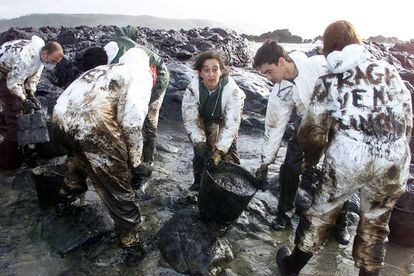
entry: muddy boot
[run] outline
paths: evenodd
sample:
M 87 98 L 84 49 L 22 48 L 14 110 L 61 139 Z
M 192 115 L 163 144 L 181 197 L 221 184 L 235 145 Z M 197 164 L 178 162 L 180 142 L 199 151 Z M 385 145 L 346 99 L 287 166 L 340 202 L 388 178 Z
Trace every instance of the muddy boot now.
M 189 188 L 190 191 L 199 191 L 201 179 L 201 175 L 195 175 L 194 177 L 194 181 L 192 185 Z
M 298 188 L 300 177 L 290 166 L 284 164 L 280 167 L 279 182 L 280 188 L 280 192 L 279 201 L 277 209 L 277 215 L 275 219 L 272 223 L 272 228 L 278 231 L 285 230 L 286 226 L 290 221 L 290 218 L 285 213 L 290 212 L 295 209 L 295 199 Z
M 55 209 L 57 214 L 61 216 L 67 216 L 73 214 L 76 208 L 76 206 L 79 206 L 80 200 L 81 199 L 77 196 L 73 195 L 63 195 L 60 192 L 59 197 L 59 203 L 56 205 Z
M 346 226 L 340 229 L 336 229 L 334 235 L 337 242 L 342 245 L 348 245 L 350 242 L 350 235 Z
M 198 143 L 194 145 L 194 150 L 193 167 L 194 183 L 190 186 L 189 190 L 192 191 L 198 191 L 200 187 L 201 178 L 203 170 L 205 166 L 206 160 L 207 148 L 206 143 Z
M 137 245 L 129 247 L 124 248 L 124 253 L 126 254 L 125 259 L 125 265 L 130 267 L 139 264 L 141 260 L 143 260 L 146 254 L 145 255 L 145 250 L 140 242 Z
M 350 242 L 350 235 L 347 228 L 348 223 L 347 222 L 348 202 L 345 202 L 340 214 L 337 220 L 335 225 L 334 234 L 335 238 L 339 244 L 344 245 L 348 245 Z
M 272 221 L 271 226 L 274 230 L 279 231 L 281 231 L 285 229 L 288 222 L 290 222 L 290 219 L 285 215 L 281 213 L 279 213 L 275 216 L 277 217 Z
M 378 276 L 379 274 L 379 270 L 371 271 L 373 272 L 369 271 L 368 271 L 361 267 L 359 271 L 359 276 Z
M 283 276 L 294 276 L 299 275 L 300 270 L 304 267 L 312 256 L 312 254 L 304 252 L 295 247 L 292 253 L 290 251 L 287 246 L 283 246 L 277 251 L 276 260 L 278 266 L 280 271 Z

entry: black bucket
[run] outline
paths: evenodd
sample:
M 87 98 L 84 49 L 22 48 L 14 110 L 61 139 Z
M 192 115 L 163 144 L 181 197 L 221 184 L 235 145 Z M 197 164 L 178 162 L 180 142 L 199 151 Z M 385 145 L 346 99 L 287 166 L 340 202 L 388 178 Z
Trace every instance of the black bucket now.
M 45 158 L 52 158 L 54 157 L 66 155 L 68 152 L 66 148 L 64 146 L 62 142 L 63 140 L 61 132 L 56 126 L 52 124 L 53 123 L 49 121 L 45 124 L 47 124 L 47 128 L 49 136 L 49 142 L 41 143 L 36 144 L 36 151 L 38 155 L 39 156 Z
M 28 114 L 17 115 L 16 122 L 18 126 L 18 130 L 17 134 L 19 147 L 20 146 L 49 142 L 50 140 L 48 131 L 46 123 L 46 115 L 40 111 L 36 111 L 36 112 Z
M 404 247 L 414 247 L 414 184 L 409 184 L 404 194 L 400 198 L 397 202 L 392 212 L 391 218 L 389 223 L 390 231 L 389 240 L 400 245 Z
M 37 194 L 39 205 L 42 208 L 47 208 L 52 206 L 56 206 L 60 201 L 59 191 L 62 185 L 66 168 L 66 163 L 51 165 L 45 165 L 37 167 L 31 170 L 34 178 Z
M 202 215 L 216 222 L 227 225 L 235 222 L 249 203 L 257 191 L 254 185 L 255 180 L 254 176 L 240 166 L 226 162 L 222 162 L 216 167 L 210 167 L 204 170 L 203 173 L 200 185 L 198 203 L 199 210 Z

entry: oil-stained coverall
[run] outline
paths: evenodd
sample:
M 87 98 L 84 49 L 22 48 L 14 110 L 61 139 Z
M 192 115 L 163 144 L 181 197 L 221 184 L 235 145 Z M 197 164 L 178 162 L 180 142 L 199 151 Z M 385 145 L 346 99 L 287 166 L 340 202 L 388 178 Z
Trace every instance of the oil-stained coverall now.
M 220 79 L 218 87 L 215 92 L 210 93 L 197 75 L 189 85 L 184 94 L 182 104 L 182 115 L 185 129 L 194 148 L 193 170 L 195 182 L 200 181 L 203 168 L 204 161 L 217 149 L 224 154 L 224 160 L 237 164 L 241 164 L 237 153 L 237 139 L 245 97 L 244 93 L 230 76 L 222 77 Z M 207 152 L 198 152 L 197 145 L 201 143 L 207 143 Z
M 324 57 L 319 55 L 308 58 L 303 52 L 295 51 L 289 54 L 289 56 L 295 64 L 299 75 L 292 81 L 283 80 L 280 84 L 275 84 L 269 97 L 265 122 L 265 141 L 262 148 L 262 164 L 267 165 L 274 163 L 278 152 L 283 135 L 293 111 L 295 109 L 298 116 L 294 123 L 295 127 L 294 134 L 288 143 L 285 160 L 280 169 L 279 177 L 280 195 L 278 205 L 278 216 L 288 218 L 293 215 L 295 199 L 299 185 L 301 172 L 301 168 L 303 163 L 303 152 L 297 142 L 296 133 L 302 118 L 308 108 L 316 80 L 320 76 L 326 74 L 326 62 Z M 347 209 L 345 205 L 342 215 L 337 223 L 338 230 L 347 226 Z M 284 218 L 276 218 L 275 223 L 279 220 Z
M 22 103 L 28 98 L 34 96 L 44 66 L 40 59 L 40 53 L 45 43 L 39 36 L 34 36 L 29 40 L 15 40 L 7 42 L 1 45 L 0 50 L 0 168 L 10 167 L 14 163 L 19 163 L 19 155 L 17 139 L 17 133 L 18 129 L 16 121 L 16 116 L 22 112 L 23 108 Z
M 366 51 L 363 45 L 347 45 L 342 51 L 335 51 L 327 56 L 329 73 L 318 79 L 308 112 L 303 119 L 298 134 L 298 140 L 305 152 L 305 162 L 309 167 L 317 162 L 324 152 L 323 164 L 326 177 L 319 187 L 314 203 L 301 220 L 297 229 L 295 243 L 300 250 L 314 254 L 326 238 L 341 209 L 343 203 L 350 198 L 353 193 L 359 190 L 361 197 L 361 213 L 353 248 L 353 255 L 356 265 L 368 271 L 378 270 L 383 263 L 385 252 L 384 242 L 389 233 L 388 223 L 393 206 L 403 190 L 403 186 L 408 176 L 410 157 L 409 143 L 412 126 L 411 97 L 395 68 L 384 61 L 377 60 Z
M 62 190 L 68 194 L 75 193 L 86 189 L 85 178 L 89 177 L 94 185 L 97 193 L 103 201 L 115 223 L 115 228 L 123 247 L 134 246 L 139 240 L 138 227 L 141 220 L 139 207 L 135 200 L 135 195 L 130 183 L 132 170 L 140 165 L 143 145 L 142 129 L 148 109 L 148 104 L 150 99 L 153 79 L 149 67 L 148 57 L 143 50 L 134 48 L 127 51 L 117 64 L 99 66 L 84 73 L 67 88 L 58 99 L 53 115 L 53 122 L 59 126 L 65 135 L 65 143 L 71 152 Z
M 151 66 L 155 69 L 157 78 L 155 80 L 149 105 L 148 114 L 144 123 L 143 132 L 144 142 L 143 161 L 147 163 L 153 163 L 153 155 L 156 139 L 159 114 L 166 91 L 168 87 L 170 77 L 168 69 L 162 58 L 151 50 L 137 43 L 138 35 L 138 29 L 132 26 L 128 26 L 117 30 L 113 40 L 103 47 L 107 54 L 109 63 L 117 63 L 119 59 L 128 49 L 137 47 L 144 50 L 148 54 Z

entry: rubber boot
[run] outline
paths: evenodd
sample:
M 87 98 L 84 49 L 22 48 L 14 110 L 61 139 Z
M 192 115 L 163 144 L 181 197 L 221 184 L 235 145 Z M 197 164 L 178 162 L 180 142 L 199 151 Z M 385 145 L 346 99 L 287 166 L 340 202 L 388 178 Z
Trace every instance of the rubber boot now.
M 278 266 L 282 276 L 294 276 L 299 275 L 300 270 L 306 265 L 309 260 L 313 255 L 302 251 L 296 247 L 294 249 L 292 253 L 290 251 L 287 246 L 283 246 L 277 251 L 276 260 Z
M 345 202 L 338 218 L 335 225 L 334 234 L 335 238 L 339 244 L 343 245 L 347 245 L 351 242 L 350 241 L 351 238 L 347 228 L 348 223 L 347 223 L 348 203 L 349 202 Z
M 279 231 L 281 231 L 285 229 L 288 222 L 290 222 L 290 219 L 283 214 L 281 213 L 277 213 L 276 218 L 271 222 L 271 226 L 274 230 Z
M 272 228 L 277 231 L 281 231 L 285 229 L 288 222 L 290 222 L 290 218 L 286 214 L 286 212 L 293 210 L 295 206 L 294 206 L 296 194 L 298 189 L 300 179 L 298 174 L 296 174 L 288 165 L 284 164 L 280 167 L 279 179 L 280 193 L 277 213 L 276 217 L 271 224 Z
M 199 191 L 201 179 L 201 175 L 194 175 L 194 181 L 192 185 L 190 186 L 189 190 L 192 191 Z
M 144 258 L 146 254 L 145 250 L 140 242 L 137 245 L 129 247 L 124 248 L 124 252 L 126 253 L 125 259 L 124 263 L 125 261 L 126 266 L 130 266 L 128 267 L 134 266 L 140 263 Z
M 361 267 L 359 271 L 359 276 L 378 276 L 379 274 L 379 270 L 371 271 L 373 272 L 369 271 L 368 271 Z

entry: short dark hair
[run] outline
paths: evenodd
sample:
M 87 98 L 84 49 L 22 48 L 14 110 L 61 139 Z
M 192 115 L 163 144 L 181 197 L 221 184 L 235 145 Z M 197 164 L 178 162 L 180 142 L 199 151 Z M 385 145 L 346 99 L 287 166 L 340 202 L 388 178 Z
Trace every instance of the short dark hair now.
M 225 57 L 221 54 L 217 52 L 212 51 L 208 51 L 202 53 L 197 56 L 196 57 L 193 65 L 193 69 L 199 71 L 201 71 L 204 65 L 205 60 L 214 59 L 218 60 L 221 72 L 222 71 L 222 76 L 226 76 L 230 73 L 227 67 L 227 61 Z
M 346 46 L 352 44 L 362 44 L 362 41 L 356 30 L 353 25 L 349 22 L 344 20 L 340 20 L 332 23 L 326 28 L 323 37 L 323 55 L 326 56 L 330 53 L 334 51 L 340 51 Z
M 101 65 L 106 65 L 108 62 L 108 57 L 106 51 L 101 47 L 93 47 L 86 50 L 83 55 L 81 67 L 82 67 L 82 70 L 86 71 Z
M 291 61 L 285 49 L 274 40 L 266 40 L 260 48 L 258 49 L 254 58 L 253 64 L 253 68 L 257 68 L 266 63 L 279 65 L 278 64 L 279 58 L 282 57 L 288 61 Z
M 47 51 L 49 55 L 57 51 L 59 51 L 63 52 L 63 48 L 62 47 L 58 42 L 54 41 L 51 41 L 47 43 L 42 47 L 41 51 Z

